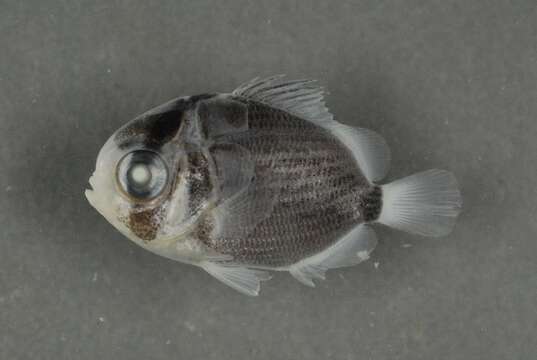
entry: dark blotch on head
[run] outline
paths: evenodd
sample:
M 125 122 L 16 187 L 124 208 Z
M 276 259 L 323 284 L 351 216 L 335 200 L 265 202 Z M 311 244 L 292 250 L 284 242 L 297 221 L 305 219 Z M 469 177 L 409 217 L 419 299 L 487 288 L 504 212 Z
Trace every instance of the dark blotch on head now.
M 165 144 L 175 137 L 181 126 L 184 120 L 185 113 L 190 109 L 200 100 L 215 96 L 210 94 L 205 94 L 184 98 L 178 99 L 166 106 L 160 111 L 141 116 L 135 119 L 124 127 L 116 134 L 115 139 L 121 149 L 128 148 L 135 144 L 140 143 L 149 149 L 158 150 Z
M 211 233 L 214 227 L 213 219 L 208 216 L 206 216 L 201 218 L 198 224 L 196 231 L 197 239 L 201 241 L 204 245 L 212 248 L 215 244 L 212 243 L 211 238 Z

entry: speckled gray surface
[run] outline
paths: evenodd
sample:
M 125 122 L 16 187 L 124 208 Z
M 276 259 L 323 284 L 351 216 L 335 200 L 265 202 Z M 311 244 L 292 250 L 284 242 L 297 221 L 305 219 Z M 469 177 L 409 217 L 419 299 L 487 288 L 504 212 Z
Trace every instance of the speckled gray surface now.
M 1 1 L 0 6 L 0 359 L 318 359 L 535 359 L 537 322 L 537 170 L 537 6 L 534 0 L 502 1 L 230 1 L 226 2 L 190 1 Z M 141 112 L 176 96 L 209 91 L 226 91 L 250 77 L 279 73 L 319 79 L 331 92 L 327 102 L 340 121 L 380 131 L 391 146 L 394 160 L 388 181 L 431 167 L 450 169 L 460 179 L 465 207 L 454 232 L 448 238 L 429 240 L 378 227 L 380 243 L 371 260 L 359 266 L 333 272 L 315 289 L 306 288 L 284 273 L 265 283 L 259 298 L 241 296 L 198 269 L 151 255 L 119 235 L 86 201 L 82 195 L 99 149 L 114 129 Z

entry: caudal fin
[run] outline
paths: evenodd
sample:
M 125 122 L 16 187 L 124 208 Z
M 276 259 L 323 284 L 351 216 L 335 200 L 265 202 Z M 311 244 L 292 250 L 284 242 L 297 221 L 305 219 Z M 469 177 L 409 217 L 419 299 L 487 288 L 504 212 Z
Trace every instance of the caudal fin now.
M 383 202 L 381 213 L 377 221 L 394 228 L 421 235 L 437 237 L 447 235 L 452 229 L 461 210 L 462 200 L 456 179 L 450 172 L 434 169 L 412 175 L 382 186 Z

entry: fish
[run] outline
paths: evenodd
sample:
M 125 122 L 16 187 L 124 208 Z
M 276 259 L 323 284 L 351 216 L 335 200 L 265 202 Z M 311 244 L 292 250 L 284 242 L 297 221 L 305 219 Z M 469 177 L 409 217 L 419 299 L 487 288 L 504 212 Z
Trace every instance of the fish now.
M 324 89 L 312 80 L 288 80 L 281 75 L 265 78 L 256 78 L 227 93 L 211 93 L 179 97 L 146 112 L 123 125 L 109 138 L 99 152 L 85 195 L 92 206 L 119 231 L 139 246 L 160 256 L 199 267 L 225 284 L 246 295 L 257 296 L 262 282 L 270 279 L 273 271 L 286 271 L 303 284 L 314 287 L 316 281 L 324 279 L 328 270 L 356 265 L 368 259 L 377 244 L 374 227 L 380 224 L 421 236 L 440 237 L 450 233 L 462 208 L 462 199 L 456 179 L 451 172 L 436 169 L 428 170 L 387 183 L 382 182 L 390 167 L 390 150 L 385 140 L 375 131 L 343 124 L 335 120 L 325 103 Z

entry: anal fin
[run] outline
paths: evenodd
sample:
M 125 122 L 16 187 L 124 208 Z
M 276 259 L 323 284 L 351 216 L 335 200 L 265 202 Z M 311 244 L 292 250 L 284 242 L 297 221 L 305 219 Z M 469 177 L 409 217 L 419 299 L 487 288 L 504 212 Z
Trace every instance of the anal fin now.
M 317 254 L 302 260 L 294 264 L 289 268 L 289 272 L 299 281 L 308 286 L 315 287 L 313 279 L 324 279 L 326 270 L 355 265 L 368 259 L 370 254 L 374 249 L 377 243 L 375 231 L 365 224 L 362 224 L 353 229 L 334 244 Z

